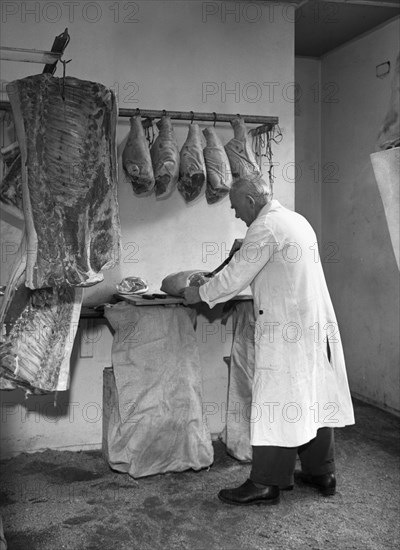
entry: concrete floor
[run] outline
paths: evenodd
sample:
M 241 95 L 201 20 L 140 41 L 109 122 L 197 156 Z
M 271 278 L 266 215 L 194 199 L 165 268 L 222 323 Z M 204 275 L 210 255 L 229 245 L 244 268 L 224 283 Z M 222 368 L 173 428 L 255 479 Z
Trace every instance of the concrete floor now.
M 334 497 L 323 498 L 312 487 L 296 484 L 293 491 L 282 493 L 280 505 L 240 507 L 223 504 L 217 498 L 217 492 L 223 487 L 240 485 L 248 476 L 250 467 L 226 455 L 224 446 L 219 442 L 215 443 L 215 462 L 209 470 L 159 475 L 135 480 L 127 475 L 111 471 L 99 452 L 67 452 L 47 451 L 42 453 L 24 454 L 1 463 L 1 512 L 9 550 L 175 550 L 299 550 L 303 549 L 324 550 L 336 549 L 384 550 L 400 548 L 399 523 L 399 419 L 368 405 L 355 402 L 356 426 L 336 430 L 338 491 Z

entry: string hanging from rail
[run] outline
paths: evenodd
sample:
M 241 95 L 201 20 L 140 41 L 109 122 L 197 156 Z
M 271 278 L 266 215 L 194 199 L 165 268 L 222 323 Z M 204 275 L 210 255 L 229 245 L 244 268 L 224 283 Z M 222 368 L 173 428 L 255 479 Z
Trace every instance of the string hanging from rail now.
M 252 149 L 256 157 L 260 169 L 262 172 L 263 164 L 263 158 L 267 159 L 269 166 L 268 172 L 271 185 L 274 179 L 273 170 L 273 165 L 272 142 L 279 144 L 282 140 L 283 137 L 279 125 L 274 125 L 263 133 L 252 130 L 249 132 L 252 137 Z
M 146 139 L 149 145 L 149 147 L 151 147 L 155 140 L 156 135 L 154 130 L 153 121 L 149 118 L 147 118 L 144 122 L 144 126 Z

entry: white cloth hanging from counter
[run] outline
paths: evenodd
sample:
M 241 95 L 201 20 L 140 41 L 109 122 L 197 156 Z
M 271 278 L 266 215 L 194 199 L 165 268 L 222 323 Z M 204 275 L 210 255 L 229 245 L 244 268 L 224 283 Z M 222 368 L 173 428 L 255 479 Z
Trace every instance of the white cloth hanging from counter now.
M 105 310 L 105 315 L 115 331 L 112 349 L 112 357 L 115 380 L 116 397 L 109 411 L 106 439 L 107 458 L 111 467 L 116 470 L 128 473 L 135 478 L 172 471 L 177 472 L 191 469 L 197 470 L 210 466 L 213 461 L 213 450 L 210 433 L 203 417 L 202 381 L 199 355 L 194 327 L 195 315 L 193 310 L 179 306 L 162 306 L 140 307 L 120 302 Z

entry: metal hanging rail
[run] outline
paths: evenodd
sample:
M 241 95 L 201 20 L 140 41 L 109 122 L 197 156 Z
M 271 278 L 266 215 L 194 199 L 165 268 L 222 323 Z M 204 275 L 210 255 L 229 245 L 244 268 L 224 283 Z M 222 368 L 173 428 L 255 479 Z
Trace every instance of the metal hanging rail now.
M 279 117 L 252 115 L 229 114 L 221 113 L 207 113 L 188 111 L 149 110 L 145 109 L 127 109 L 121 108 L 119 111 L 119 116 L 124 117 L 131 117 L 139 114 L 141 117 L 153 119 L 154 118 L 160 118 L 164 115 L 168 116 L 172 119 L 179 120 L 198 121 L 221 122 L 229 122 L 238 116 L 242 118 L 245 123 L 265 125 L 274 125 L 279 123 Z

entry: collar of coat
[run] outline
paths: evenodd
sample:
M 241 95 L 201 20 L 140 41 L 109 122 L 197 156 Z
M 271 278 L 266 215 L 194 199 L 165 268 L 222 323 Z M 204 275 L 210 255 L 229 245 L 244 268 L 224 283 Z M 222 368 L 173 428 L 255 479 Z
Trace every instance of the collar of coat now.
M 275 199 L 273 199 L 265 205 L 260 211 L 256 219 L 260 217 L 261 216 L 265 215 L 272 209 L 278 207 L 282 206 L 281 205 L 279 201 Z

